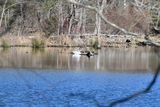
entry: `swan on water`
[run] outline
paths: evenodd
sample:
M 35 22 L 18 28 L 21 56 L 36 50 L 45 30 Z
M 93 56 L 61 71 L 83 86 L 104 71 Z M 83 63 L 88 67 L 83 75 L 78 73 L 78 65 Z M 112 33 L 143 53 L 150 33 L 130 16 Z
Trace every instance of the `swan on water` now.
M 96 55 L 97 55 L 97 53 L 90 51 L 85 51 L 75 50 L 70 53 L 73 54 L 74 57 L 80 57 L 82 55 L 87 55 L 85 56 L 90 57 Z

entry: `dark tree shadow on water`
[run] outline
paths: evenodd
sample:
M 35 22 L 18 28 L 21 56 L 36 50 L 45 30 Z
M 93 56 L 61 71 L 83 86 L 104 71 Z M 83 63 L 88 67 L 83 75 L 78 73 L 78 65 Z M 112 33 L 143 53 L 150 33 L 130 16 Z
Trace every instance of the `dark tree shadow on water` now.
M 146 88 L 140 91 L 134 93 L 126 97 L 120 99 L 114 100 L 114 101 L 110 103 L 108 107 L 113 107 L 119 104 L 124 103 L 133 99 L 139 96 L 150 92 L 153 86 L 154 86 L 158 79 L 158 75 L 160 74 L 160 61 L 158 61 L 158 66 L 156 70 L 152 80 L 151 81 L 147 86 Z M 154 50 L 158 57 L 160 58 L 160 54 L 159 51 L 160 48 L 156 48 Z

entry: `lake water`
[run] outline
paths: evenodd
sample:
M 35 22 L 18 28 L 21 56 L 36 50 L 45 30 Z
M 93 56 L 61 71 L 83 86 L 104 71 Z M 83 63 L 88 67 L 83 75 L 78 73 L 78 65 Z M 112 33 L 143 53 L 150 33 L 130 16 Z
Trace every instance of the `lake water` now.
M 158 57 L 155 54 L 152 49 L 148 48 L 121 48 L 123 49 L 115 48 L 104 48 L 94 52 L 98 52 L 98 55 L 97 55 L 93 57 L 89 58 L 85 56 L 77 57 L 69 53 L 74 50 L 76 49 L 68 48 L 49 48 L 37 50 L 34 50 L 30 48 L 12 48 L 10 49 L 0 49 L 0 67 L 3 68 L 19 68 L 40 69 L 55 69 L 74 70 L 79 71 L 77 70 L 84 71 L 82 70 L 94 71 L 92 70 L 97 71 L 97 70 L 102 71 L 138 71 L 145 72 L 149 70 L 154 70 L 157 66 L 158 61 Z
M 29 48 L 13 48 L 6 50 L 0 50 L 0 107 L 105 107 L 109 106 L 110 103 L 122 98 L 130 95 L 136 92 L 145 88 L 149 84 L 153 77 L 156 67 L 157 69 L 159 58 L 153 51 L 151 48 L 140 48 L 130 49 L 105 48 L 97 51 L 99 55 L 89 58 L 85 56 L 77 57 L 70 54 L 73 49 L 63 48 L 49 48 L 42 50 L 33 50 Z M 160 79 L 159 77 L 151 92 L 144 94 L 134 98 L 129 101 L 122 103 L 116 105 L 116 107 L 159 107 L 160 103 Z

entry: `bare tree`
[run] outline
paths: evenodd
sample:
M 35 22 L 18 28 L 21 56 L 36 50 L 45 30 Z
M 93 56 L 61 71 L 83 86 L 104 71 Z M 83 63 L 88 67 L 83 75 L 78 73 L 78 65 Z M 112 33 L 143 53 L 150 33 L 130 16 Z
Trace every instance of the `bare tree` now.
M 0 23 L 0 27 L 2 27 L 2 23 L 5 12 L 6 5 L 8 1 L 9 0 L 5 0 L 5 2 L 3 6 L 1 16 Z
M 68 0 L 68 2 L 78 5 L 91 10 L 95 11 L 103 21 L 107 24 L 108 24 L 113 27 L 121 31 L 126 34 L 136 36 L 140 35 L 139 34 L 131 32 L 128 31 L 123 28 L 122 28 L 115 24 L 109 21 L 97 8 L 92 6 L 83 4 L 78 2 L 74 0 Z
M 95 34 L 100 35 L 101 33 L 101 25 L 102 21 L 101 20 L 101 16 L 100 18 L 98 13 L 96 13 L 96 23 L 95 30 Z M 106 4 L 106 0 L 97 0 L 97 7 L 99 8 L 97 8 L 100 13 L 103 14 L 103 10 L 104 10 Z
M 74 17 L 75 13 L 75 8 L 74 4 L 71 4 L 70 15 L 69 19 L 69 23 L 68 34 L 72 34 L 71 33 L 73 22 Z
M 0 25 L 2 29 L 5 29 L 5 25 L 4 27 L 3 24 L 11 27 L 10 22 L 12 22 L 15 24 L 14 31 L 19 31 L 16 29 L 20 28 L 20 20 L 22 20 L 21 26 L 25 26 L 24 28 L 25 34 L 29 28 L 33 31 L 38 31 L 43 32 L 49 30 L 47 34 L 59 34 L 57 35 L 63 34 L 68 35 L 72 34 L 72 35 L 76 34 L 91 35 L 101 35 L 101 33 L 105 33 L 118 34 L 124 33 L 128 35 L 138 35 L 145 34 L 146 31 L 149 31 L 150 23 L 152 24 L 155 31 L 159 31 L 160 22 L 159 7 L 159 2 L 156 0 L 117 0 L 69 0 L 65 1 L 61 0 L 32 0 L 34 1 L 26 0 L 4 0 L 0 2 Z M 31 20 L 38 17 L 34 14 L 39 14 L 40 22 L 42 26 L 37 26 L 36 20 Z M 28 7 L 25 10 L 25 14 L 21 11 L 24 4 Z M 29 18 L 24 19 L 20 18 L 20 14 L 22 14 Z M 13 21 L 14 14 L 19 16 Z M 36 23 L 32 29 L 30 23 Z M 22 23 L 27 21 L 29 24 Z M 18 10 L 15 8 L 18 8 L 19 12 L 15 12 Z M 148 15 L 150 12 L 152 15 Z M 84 34 L 88 32 L 90 34 Z M 133 10 L 134 11 L 130 11 L 130 9 Z M 25 27 L 29 26 L 30 28 Z M 34 7 L 31 5 L 35 5 Z

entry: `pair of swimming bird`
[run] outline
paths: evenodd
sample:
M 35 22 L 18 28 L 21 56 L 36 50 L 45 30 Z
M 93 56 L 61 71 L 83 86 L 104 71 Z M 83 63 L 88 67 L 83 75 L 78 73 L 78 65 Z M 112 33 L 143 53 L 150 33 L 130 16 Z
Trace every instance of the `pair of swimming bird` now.
M 98 54 L 93 51 L 85 51 L 75 50 L 70 53 L 75 55 L 73 56 L 87 55 L 85 56 L 90 57 Z

